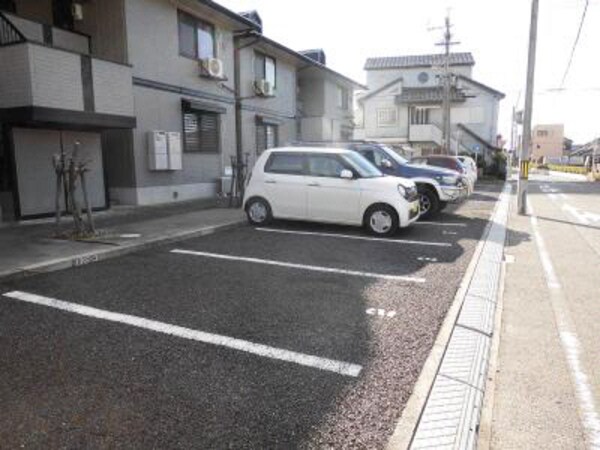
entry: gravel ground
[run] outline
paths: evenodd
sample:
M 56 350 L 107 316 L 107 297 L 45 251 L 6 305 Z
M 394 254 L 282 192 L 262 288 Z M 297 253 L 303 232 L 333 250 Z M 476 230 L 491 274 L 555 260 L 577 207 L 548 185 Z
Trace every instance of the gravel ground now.
M 395 238 L 452 243 L 448 248 L 292 234 L 267 233 L 245 227 L 86 266 L 43 275 L 0 286 L 0 293 L 15 289 L 295 351 L 363 365 L 360 377 L 354 378 L 67 313 L 0 298 L 0 400 L 8 413 L 0 416 L 0 447 L 123 448 L 289 448 L 293 447 L 382 448 L 392 432 L 442 323 L 502 186 L 484 183 L 468 203 L 450 208 L 438 221 L 467 223 L 467 227 L 420 225 L 399 232 Z M 169 253 L 176 248 L 355 270 L 426 278 L 424 284 L 365 278 Z M 281 222 L 272 228 L 364 236 L 359 229 Z M 397 312 L 393 318 L 365 314 L 370 307 Z

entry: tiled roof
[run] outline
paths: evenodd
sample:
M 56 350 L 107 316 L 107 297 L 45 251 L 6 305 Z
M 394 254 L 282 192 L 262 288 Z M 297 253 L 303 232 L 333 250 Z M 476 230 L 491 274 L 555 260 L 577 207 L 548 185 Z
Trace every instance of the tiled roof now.
M 399 68 L 424 67 L 430 67 L 434 65 L 440 65 L 444 63 L 444 54 L 429 54 L 425 55 L 414 55 L 400 56 L 384 57 L 368 58 L 363 69 L 368 70 Z M 470 52 L 464 52 L 460 53 L 450 53 L 450 65 L 474 65 L 475 63 L 473 56 Z
M 443 100 L 443 91 L 442 87 L 431 87 L 429 88 L 403 88 L 402 92 L 396 98 L 397 103 L 441 103 Z M 460 91 L 453 88 L 451 91 L 451 101 L 456 102 L 465 100 L 464 94 Z

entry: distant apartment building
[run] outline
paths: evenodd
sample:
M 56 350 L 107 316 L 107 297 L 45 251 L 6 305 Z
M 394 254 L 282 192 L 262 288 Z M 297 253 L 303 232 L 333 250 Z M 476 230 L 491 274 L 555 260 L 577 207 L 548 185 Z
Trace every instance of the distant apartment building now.
M 443 92 L 440 79 L 444 56 L 437 54 L 371 58 L 367 59 L 364 67 L 367 73 L 368 91 L 358 98 L 357 125 L 355 136 L 359 138 L 384 142 L 417 155 L 440 153 L 442 142 L 442 112 Z M 492 153 L 499 150 L 497 143 L 497 125 L 500 100 L 504 99 L 504 94 L 474 79 L 472 74 L 475 63 L 472 53 L 451 53 L 450 58 L 450 67 L 453 77 L 451 92 L 451 130 L 450 149 L 458 153 L 472 154 L 489 158 Z
M 558 158 L 563 156 L 565 147 L 564 124 L 547 124 L 545 125 L 538 125 L 534 126 L 532 133 L 531 156 L 533 161 L 542 161 L 546 158 Z
M 263 36 L 260 18 L 255 12 L 238 14 L 210 0 L 0 0 L 0 131 L 0 217 L 9 220 L 47 216 L 53 213 L 56 189 L 51 158 L 63 150 L 69 153 L 77 141 L 90 170 L 86 179 L 93 209 L 108 208 L 111 203 L 143 205 L 217 196 L 222 187 L 221 178 L 229 172 L 232 156 L 255 155 L 267 148 L 300 139 L 335 139 L 352 133 L 352 109 L 349 101 L 355 89 L 364 87 L 330 69 L 314 55 L 295 52 Z

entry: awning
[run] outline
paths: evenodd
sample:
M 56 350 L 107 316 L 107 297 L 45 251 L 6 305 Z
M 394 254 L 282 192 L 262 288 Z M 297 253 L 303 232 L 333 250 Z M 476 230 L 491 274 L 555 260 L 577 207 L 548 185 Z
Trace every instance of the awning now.
M 184 110 L 203 111 L 211 112 L 220 114 L 224 114 L 228 111 L 225 107 L 206 102 L 199 101 L 187 99 L 182 99 L 182 106 Z
M 270 116 L 258 115 L 256 115 L 255 118 L 257 124 L 260 125 L 280 125 L 284 123 L 284 120 Z

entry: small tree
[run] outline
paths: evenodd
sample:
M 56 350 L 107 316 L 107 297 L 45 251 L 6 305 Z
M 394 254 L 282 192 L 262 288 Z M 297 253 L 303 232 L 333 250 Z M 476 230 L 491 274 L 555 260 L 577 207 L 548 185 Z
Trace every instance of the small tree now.
M 53 155 L 53 165 L 55 170 L 56 178 L 55 215 L 55 224 L 58 231 L 60 225 L 61 215 L 60 201 L 61 191 L 66 192 L 67 196 L 66 201 L 66 209 L 71 212 L 74 221 L 75 231 L 75 235 L 79 236 L 96 233 L 92 212 L 87 193 L 87 187 L 85 181 L 85 173 L 90 170 L 87 166 L 88 162 L 79 160 L 80 141 L 76 141 L 70 157 L 65 154 L 64 149 L 61 148 L 61 153 Z M 80 184 L 87 217 L 87 225 L 83 220 L 79 203 L 77 196 L 77 188 Z

